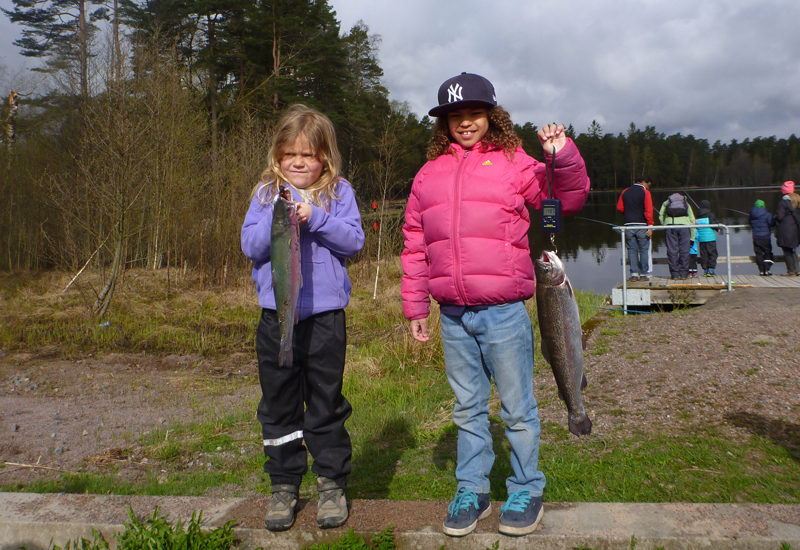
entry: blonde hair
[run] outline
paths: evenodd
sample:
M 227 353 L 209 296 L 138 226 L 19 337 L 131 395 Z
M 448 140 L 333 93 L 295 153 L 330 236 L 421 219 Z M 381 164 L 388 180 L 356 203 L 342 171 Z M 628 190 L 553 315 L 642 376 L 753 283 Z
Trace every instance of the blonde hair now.
M 490 124 L 486 134 L 482 139 L 481 150 L 484 151 L 493 146 L 501 148 L 507 157 L 511 160 L 516 149 L 522 145 L 522 141 L 516 133 L 509 115 L 500 105 L 487 108 L 487 117 Z M 450 152 L 450 144 L 455 141 L 450 132 L 446 114 L 437 118 L 427 152 L 427 160 L 433 160 L 446 153 Z
M 286 149 L 292 146 L 300 136 L 305 137 L 314 153 L 324 165 L 318 180 L 302 191 L 314 205 L 328 207 L 331 200 L 337 199 L 336 188 L 340 178 L 341 158 L 337 144 L 334 126 L 329 118 L 317 110 L 301 104 L 294 104 L 287 109 L 278 122 L 268 156 L 269 166 L 262 172 L 260 181 L 253 190 L 253 195 L 258 196 L 261 203 L 265 204 L 276 195 L 281 184 L 289 183 L 280 166 L 280 161 Z

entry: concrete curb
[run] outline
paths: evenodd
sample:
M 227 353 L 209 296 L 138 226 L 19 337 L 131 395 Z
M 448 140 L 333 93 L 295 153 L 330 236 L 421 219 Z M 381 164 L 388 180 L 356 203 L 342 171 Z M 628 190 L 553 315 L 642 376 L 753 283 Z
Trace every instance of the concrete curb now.
M 462 538 L 446 537 L 439 529 L 441 518 L 431 518 L 432 524 L 413 531 L 394 532 L 398 550 L 449 549 L 485 550 L 498 543 L 500 549 L 534 548 L 548 550 L 572 550 L 576 548 L 619 550 L 677 550 L 700 549 L 745 550 L 780 550 L 784 544 L 800 550 L 800 505 L 710 504 L 545 503 L 545 516 L 536 532 L 526 537 L 512 538 L 495 533 L 477 532 Z M 114 542 L 114 534 L 124 530 L 123 522 L 128 521 L 127 509 L 132 508 L 140 519 L 151 515 L 156 508 L 172 522 L 189 520 L 194 512 L 203 510 L 203 524 L 210 528 L 220 527 L 230 520 L 236 521 L 236 514 L 249 499 L 235 498 L 118 496 L 0 493 L 0 550 L 47 550 L 53 543 L 60 546 L 79 537 L 91 538 L 92 528 L 100 531 L 109 542 Z M 301 530 L 296 527 L 284 533 L 272 533 L 260 528 L 234 528 L 239 549 L 295 549 L 338 539 L 347 530 Z M 374 532 L 357 533 L 369 539 Z

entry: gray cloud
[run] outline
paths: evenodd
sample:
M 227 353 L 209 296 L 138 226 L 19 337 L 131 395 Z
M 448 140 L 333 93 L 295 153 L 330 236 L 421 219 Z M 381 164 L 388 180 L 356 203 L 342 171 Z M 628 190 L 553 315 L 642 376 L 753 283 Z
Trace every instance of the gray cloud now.
M 329 0 L 345 32 L 360 19 L 382 38 L 380 57 L 391 99 L 406 102 L 421 117 L 435 104 L 439 83 L 463 71 L 481 73 L 494 83 L 500 103 L 509 110 L 515 122 L 540 124 L 554 120 L 572 125 L 581 133 L 596 119 L 607 133 L 626 132 L 631 121 L 641 128 L 649 124 L 666 135 L 679 132 L 714 141 L 776 135 L 780 138 L 800 133 L 800 34 L 795 30 L 800 17 L 800 2 L 793 0 L 566 0 L 547 2 L 536 0 L 409 0 L 389 3 L 370 0 Z M 12 44 L 20 29 L 0 16 L 0 61 L 12 76 L 24 60 Z M 11 0 L 0 0 L 0 6 L 11 7 Z
M 331 0 L 345 31 L 360 18 L 382 38 L 381 61 L 392 98 L 407 102 L 421 116 L 434 104 L 439 83 L 464 70 L 484 75 L 495 84 L 500 102 L 510 111 L 515 122 L 540 124 L 554 120 L 573 125 L 580 133 L 596 119 L 607 133 L 625 132 L 632 121 L 639 127 L 650 125 L 667 135 L 679 132 L 714 141 L 773 135 L 784 138 L 800 130 L 800 38 L 795 28 L 800 16 L 800 4 L 794 1 L 696 0 L 618 0 L 614 1 L 576 0 L 546 3 L 528 0 L 491 2 L 471 0 L 435 2 L 411 0 L 396 5 L 358 0 Z

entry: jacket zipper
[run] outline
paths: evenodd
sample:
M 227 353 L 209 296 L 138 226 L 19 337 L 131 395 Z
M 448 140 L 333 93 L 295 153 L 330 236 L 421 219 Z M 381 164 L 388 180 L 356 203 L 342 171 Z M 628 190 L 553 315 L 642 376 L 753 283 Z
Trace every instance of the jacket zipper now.
M 454 205 L 453 210 L 452 233 L 453 252 L 456 290 L 464 305 L 468 305 L 466 299 L 462 278 L 460 249 L 459 228 L 461 203 L 460 202 L 460 183 L 461 175 L 467 159 L 470 150 L 466 149 L 464 153 L 461 164 L 458 167 L 454 181 Z

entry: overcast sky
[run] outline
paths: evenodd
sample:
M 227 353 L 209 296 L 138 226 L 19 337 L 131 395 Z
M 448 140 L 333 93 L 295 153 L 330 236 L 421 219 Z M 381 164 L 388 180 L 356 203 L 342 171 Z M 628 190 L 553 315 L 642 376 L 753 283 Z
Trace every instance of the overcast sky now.
M 772 136 L 783 138 L 800 133 L 800 0 L 492 0 L 406 0 L 398 3 L 375 0 L 330 0 L 345 33 L 360 19 L 382 38 L 380 61 L 392 99 L 407 102 L 420 117 L 435 105 L 440 82 L 463 71 L 481 74 L 494 83 L 498 100 L 519 124 L 530 121 L 538 125 L 554 121 L 572 125 L 581 133 L 596 119 L 606 133 L 626 132 L 631 121 L 643 129 L 647 124 L 668 135 L 678 132 L 713 141 Z M 21 59 L 12 43 L 20 31 L 0 15 L 0 63 L 8 66 L 4 85 L 13 77 Z M 12 0 L 0 0 L 0 5 L 10 9 Z

